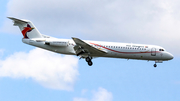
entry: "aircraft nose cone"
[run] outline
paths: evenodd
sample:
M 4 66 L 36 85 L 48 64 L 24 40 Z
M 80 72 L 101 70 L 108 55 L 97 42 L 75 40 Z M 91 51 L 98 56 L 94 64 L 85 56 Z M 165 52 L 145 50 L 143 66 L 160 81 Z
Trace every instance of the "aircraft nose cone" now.
M 168 59 L 171 60 L 174 58 L 172 54 L 170 53 L 168 53 Z

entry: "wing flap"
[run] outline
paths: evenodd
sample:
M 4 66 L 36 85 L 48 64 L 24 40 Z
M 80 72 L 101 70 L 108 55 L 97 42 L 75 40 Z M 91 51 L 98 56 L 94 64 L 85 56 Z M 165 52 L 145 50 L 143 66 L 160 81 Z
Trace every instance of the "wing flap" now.
M 101 50 L 96 48 L 81 40 L 77 38 L 72 37 L 72 38 L 76 44 L 77 46 L 74 47 L 76 51 L 79 46 L 83 51 L 85 51 L 90 54 L 99 54 L 97 55 L 102 54 L 106 54 L 106 51 Z

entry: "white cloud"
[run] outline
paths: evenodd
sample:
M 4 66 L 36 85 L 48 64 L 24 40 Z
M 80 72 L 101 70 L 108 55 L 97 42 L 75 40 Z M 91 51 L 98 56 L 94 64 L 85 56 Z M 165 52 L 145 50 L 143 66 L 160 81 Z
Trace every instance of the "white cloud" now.
M 111 92 L 109 92 L 105 89 L 101 87 L 99 87 L 97 91 L 93 91 L 93 95 L 92 99 L 80 98 L 77 97 L 72 100 L 74 101 L 112 101 L 113 100 L 113 96 Z
M 172 54 L 179 54 L 180 48 L 174 47 L 179 45 L 177 44 L 180 43 L 180 28 L 179 30 L 180 22 L 180 11 L 179 13 L 180 5 L 180 1 L 176 0 L 155 0 L 137 1 L 127 0 L 129 1 L 121 0 L 91 0 L 87 1 L 81 0 L 35 0 L 29 0 L 28 4 L 23 0 L 10 0 L 8 4 L 8 9 L 7 16 L 11 16 L 28 19 L 34 22 L 37 27 L 43 34 L 70 37 L 74 36 L 82 38 L 86 37 L 86 39 L 114 41 L 127 42 L 151 44 L 159 45 L 165 47 L 169 51 L 174 53 Z M 6 26 L 4 29 L 9 30 L 10 26 L 6 24 Z
M 4 60 L 0 60 L 0 77 L 9 77 L 18 79 L 19 78 L 24 78 L 22 79 L 30 78 L 35 81 L 44 86 L 45 87 L 54 89 L 67 90 L 73 90 L 73 86 L 76 80 L 79 73 L 78 72 L 78 66 L 77 68 L 78 63 L 78 59 L 72 56 L 65 56 L 58 54 L 50 52 L 37 48 L 32 50 L 27 53 L 23 52 L 19 52 L 15 53 L 14 54 L 9 56 Z

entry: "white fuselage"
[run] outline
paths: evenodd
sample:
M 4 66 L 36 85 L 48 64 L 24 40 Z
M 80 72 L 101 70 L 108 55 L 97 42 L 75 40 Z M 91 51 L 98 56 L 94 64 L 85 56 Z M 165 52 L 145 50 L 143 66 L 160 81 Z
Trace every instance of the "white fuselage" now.
M 156 63 L 160 62 L 170 60 L 173 58 L 173 55 L 166 51 L 165 50 L 165 49 L 159 46 L 151 45 L 138 44 L 126 43 L 109 42 L 95 41 L 91 41 L 83 40 L 83 41 L 96 48 L 107 52 L 108 53 L 104 55 L 96 54 L 91 54 L 91 57 L 105 57 L 118 58 L 133 59 L 146 60 L 150 60 L 158 62 Z M 66 39 L 48 38 L 35 38 L 31 39 L 22 39 L 23 42 L 27 44 L 42 48 L 48 50 L 58 53 L 64 54 L 75 55 L 76 55 L 76 52 L 74 50 L 75 42 L 71 39 Z M 86 57 L 88 56 L 88 54 L 84 54 L 81 56 Z
M 148 60 L 155 61 L 154 67 L 157 67 L 156 63 L 162 63 L 162 61 L 165 61 L 173 59 L 173 55 L 169 53 L 163 48 L 159 46 L 151 45 L 138 44 L 126 43 L 108 42 L 96 41 L 80 40 L 82 39 L 72 37 L 72 39 L 59 39 L 48 36 L 41 34 L 31 21 L 22 19 L 18 19 L 13 17 L 7 17 L 12 20 L 13 20 L 14 26 L 18 26 L 22 33 L 23 37 L 22 41 L 27 44 L 42 48 L 51 51 L 58 53 L 72 55 L 76 55 L 81 57 L 79 58 L 84 58 L 90 67 L 93 64 L 92 59 L 95 57 L 103 57 L 120 58 L 131 59 Z

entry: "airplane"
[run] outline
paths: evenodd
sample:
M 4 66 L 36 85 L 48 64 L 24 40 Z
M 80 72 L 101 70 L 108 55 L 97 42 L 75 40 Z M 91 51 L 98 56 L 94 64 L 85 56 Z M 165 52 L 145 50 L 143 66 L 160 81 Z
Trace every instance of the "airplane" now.
M 154 67 L 158 67 L 156 63 L 161 63 L 164 61 L 172 60 L 173 59 L 173 55 L 165 50 L 164 48 L 156 45 L 137 44 L 129 43 L 107 42 L 103 41 L 98 41 L 82 40 L 78 38 L 72 37 L 72 39 L 60 39 L 45 35 L 40 33 L 36 27 L 35 27 L 31 21 L 23 19 L 19 19 L 11 17 L 7 17 L 12 20 L 13 20 L 14 24 L 14 26 L 18 26 L 20 28 L 21 32 L 23 35 L 22 42 L 30 45 L 48 50 L 54 52 L 62 54 L 71 55 L 76 55 L 80 57 L 80 59 L 83 58 L 87 62 L 89 66 L 92 66 L 93 64 L 92 60 L 93 58 L 102 57 L 114 58 L 131 59 L 142 60 L 153 61 L 155 62 Z

